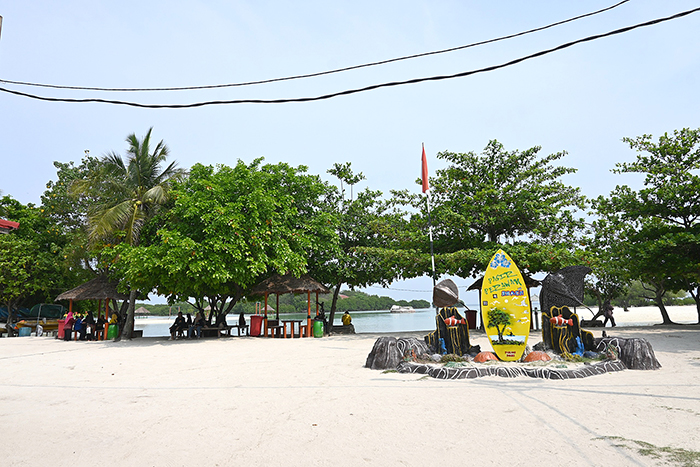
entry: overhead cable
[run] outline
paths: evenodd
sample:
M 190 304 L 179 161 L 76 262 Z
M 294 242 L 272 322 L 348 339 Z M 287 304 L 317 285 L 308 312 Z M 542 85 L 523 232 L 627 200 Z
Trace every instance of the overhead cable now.
M 9 84 L 60 89 L 118 92 L 165 91 L 199 90 L 232 87 L 238 87 L 315 77 L 332 74 L 368 67 L 380 65 L 427 56 L 446 53 L 496 42 L 513 38 L 544 30 L 553 27 L 608 11 L 630 1 L 624 0 L 615 5 L 540 27 L 513 34 L 460 46 L 441 50 L 422 53 L 379 61 L 320 72 L 247 82 L 210 85 L 179 87 L 139 88 L 114 88 L 92 87 L 44 84 L 0 79 L 0 82 Z
M 143 108 L 190 108 L 214 105 L 249 104 L 274 104 L 317 101 L 364 92 L 381 88 L 413 84 L 430 81 L 437 81 L 458 78 L 491 71 L 511 66 L 530 59 L 539 57 L 574 46 L 581 43 L 589 42 L 606 37 L 621 34 L 639 28 L 657 24 L 679 18 L 700 11 L 700 7 L 676 14 L 668 17 L 660 18 L 600 34 L 590 36 L 560 45 L 556 47 L 515 59 L 505 63 L 449 75 L 444 75 L 412 79 L 408 80 L 383 83 L 318 96 L 295 98 L 273 99 L 245 99 L 208 101 L 185 104 L 145 104 L 133 102 L 93 98 L 79 99 L 44 97 L 25 93 L 0 87 L 0 91 L 34 99 L 55 102 L 86 103 L 92 102 L 97 103 L 105 103 L 117 105 L 124 105 Z

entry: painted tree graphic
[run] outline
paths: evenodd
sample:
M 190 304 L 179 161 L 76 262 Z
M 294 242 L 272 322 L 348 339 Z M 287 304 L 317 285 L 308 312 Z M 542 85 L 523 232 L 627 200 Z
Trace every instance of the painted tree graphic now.
M 505 330 L 506 326 L 510 325 L 512 321 L 511 319 L 511 315 L 504 310 L 496 307 L 488 311 L 487 317 L 488 319 L 488 328 L 495 327 L 498 333 L 498 341 L 503 343 L 503 333 Z

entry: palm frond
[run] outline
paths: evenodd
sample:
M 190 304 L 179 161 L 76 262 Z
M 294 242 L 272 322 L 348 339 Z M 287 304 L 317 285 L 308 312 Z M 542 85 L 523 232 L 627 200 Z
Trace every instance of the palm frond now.
M 112 152 L 105 155 L 102 159 L 102 169 L 95 178 L 85 182 L 86 186 L 80 188 L 99 191 L 101 199 L 111 200 L 95 207 L 90 216 L 90 238 L 94 240 L 107 238 L 122 229 L 126 234 L 125 241 L 133 245 L 138 243 L 138 239 L 141 228 L 159 205 L 167 202 L 167 193 L 173 180 L 186 172 L 177 168 L 176 162 L 172 162 L 165 170 L 161 170 L 161 165 L 167 158 L 170 151 L 162 139 L 156 146 L 151 154 L 150 149 L 151 127 L 141 140 L 133 133 L 127 136 L 128 148 L 124 157 Z
M 98 206 L 89 216 L 90 234 L 90 238 L 92 242 L 109 237 L 119 230 L 123 230 L 126 226 L 127 222 L 131 215 L 131 211 L 134 206 L 133 200 L 129 199 L 112 206 Z
M 167 193 L 165 187 L 162 185 L 156 185 L 151 188 L 145 192 L 143 196 L 143 200 L 144 204 L 148 204 L 157 205 L 164 204 L 167 200 Z

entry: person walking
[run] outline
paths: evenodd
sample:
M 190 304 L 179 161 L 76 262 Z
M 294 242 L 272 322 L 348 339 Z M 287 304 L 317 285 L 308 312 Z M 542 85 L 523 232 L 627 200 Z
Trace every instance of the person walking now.
M 609 300 L 606 300 L 606 301 L 603 306 L 604 310 L 604 316 L 605 318 L 603 323 L 603 327 L 605 327 L 606 326 L 608 321 L 610 321 L 612 327 L 615 327 L 616 325 L 613 315 L 613 306 L 611 305 Z

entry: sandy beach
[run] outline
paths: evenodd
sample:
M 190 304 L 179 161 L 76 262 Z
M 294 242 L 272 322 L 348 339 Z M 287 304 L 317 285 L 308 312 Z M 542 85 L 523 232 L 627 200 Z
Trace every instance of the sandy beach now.
M 487 465 L 663 465 L 683 465 L 666 456 L 659 459 L 638 453 L 638 442 L 649 443 L 658 449 L 669 447 L 677 454 L 700 449 L 700 326 L 653 326 L 607 329 L 611 336 L 648 338 L 663 368 L 656 371 L 625 371 L 577 380 L 555 381 L 537 379 L 488 377 L 474 380 L 445 381 L 414 375 L 381 372 L 362 368 L 378 335 L 335 336 L 321 339 L 292 339 L 235 338 L 169 341 L 164 338 L 143 338 L 128 342 L 66 342 L 44 337 L 0 339 L 0 425 L 3 437 L 2 465 L 41 466 L 111 465 L 120 466 L 261 465 L 380 466 Z M 472 343 L 490 348 L 483 333 L 472 332 Z M 530 345 L 542 340 L 538 332 L 532 332 Z M 422 338 L 425 332 L 398 334 Z

